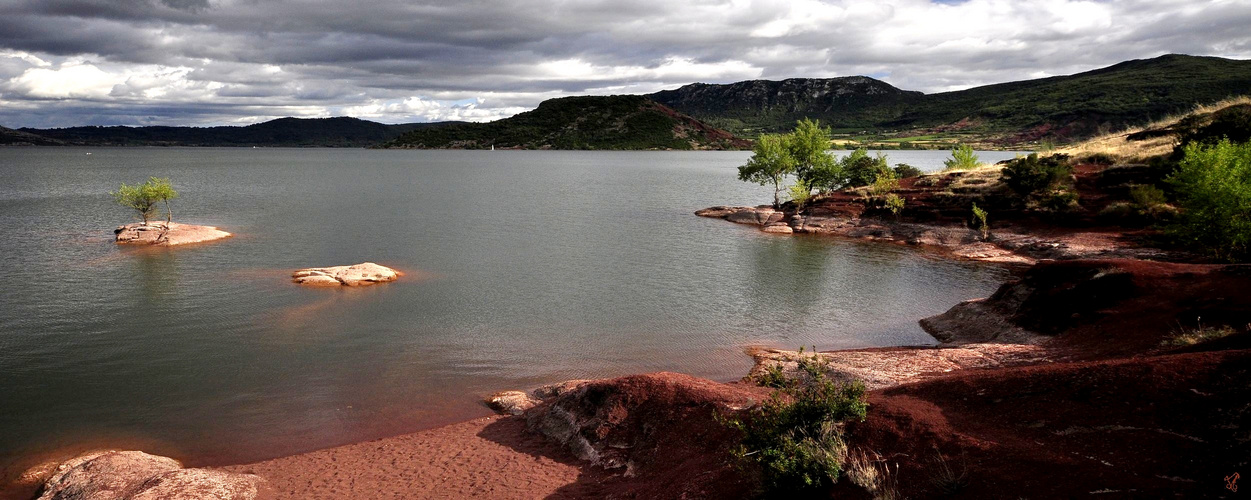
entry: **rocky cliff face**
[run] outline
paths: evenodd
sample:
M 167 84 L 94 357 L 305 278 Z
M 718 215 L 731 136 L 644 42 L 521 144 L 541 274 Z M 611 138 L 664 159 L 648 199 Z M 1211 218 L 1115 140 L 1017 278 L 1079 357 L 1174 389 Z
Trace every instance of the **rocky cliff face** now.
M 744 126 L 765 126 L 769 123 L 806 117 L 818 118 L 836 127 L 869 125 L 894 112 L 895 108 L 918 100 L 924 95 L 920 92 L 901 90 L 879 80 L 862 76 L 822 79 L 795 78 L 780 81 L 758 80 L 746 81 L 729 84 L 690 84 L 675 90 L 662 91 L 648 96 L 655 101 L 698 118 L 727 118 L 741 121 Z

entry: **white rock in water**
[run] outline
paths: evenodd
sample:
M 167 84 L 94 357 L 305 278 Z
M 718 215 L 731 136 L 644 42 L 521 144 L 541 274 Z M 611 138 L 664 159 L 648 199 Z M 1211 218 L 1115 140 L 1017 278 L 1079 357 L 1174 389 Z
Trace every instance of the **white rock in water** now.
M 398 278 L 399 273 L 393 269 L 370 262 L 348 266 L 340 266 L 302 269 L 294 272 L 291 276 L 296 283 L 313 286 L 362 286 L 394 281 Z

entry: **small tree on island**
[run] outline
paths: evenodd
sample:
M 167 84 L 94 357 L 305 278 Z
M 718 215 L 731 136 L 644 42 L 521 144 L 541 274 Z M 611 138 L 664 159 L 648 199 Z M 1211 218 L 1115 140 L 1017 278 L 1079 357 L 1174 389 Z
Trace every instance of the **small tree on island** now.
M 759 137 L 753 148 L 753 155 L 747 163 L 738 168 L 740 181 L 755 182 L 763 186 L 773 183 L 774 188 L 774 208 L 779 208 L 781 204 L 780 200 L 781 184 L 786 176 L 795 172 L 796 161 L 788 150 L 788 137 L 776 134 L 767 134 Z
M 178 194 L 173 188 L 168 178 L 162 178 L 150 177 L 146 182 L 132 186 L 122 183 L 118 190 L 110 193 L 120 205 L 136 210 L 146 226 L 150 218 L 158 211 L 157 204 L 163 202 L 167 211 L 167 224 L 172 221 L 172 211 L 169 205 L 169 200 L 177 198 Z

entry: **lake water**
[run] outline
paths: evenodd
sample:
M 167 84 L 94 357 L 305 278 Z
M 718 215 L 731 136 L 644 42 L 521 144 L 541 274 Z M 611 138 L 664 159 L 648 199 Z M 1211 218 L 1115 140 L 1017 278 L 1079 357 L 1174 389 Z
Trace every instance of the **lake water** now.
M 769 190 L 734 178 L 748 152 L 622 152 L 420 151 L 296 149 L 0 148 L 0 281 L 0 464 L 11 470 L 53 450 L 123 445 L 183 458 L 193 465 L 249 461 L 429 427 L 488 412 L 477 401 L 490 392 L 564 380 L 670 369 L 726 381 L 743 376 L 750 366 L 744 345 L 833 348 L 933 343 L 915 322 L 963 300 L 989 295 L 1007 275 L 998 267 L 942 260 L 912 248 L 820 237 L 767 235 L 749 227 L 693 216 L 695 210 L 717 204 L 760 204 L 772 198 Z M 219 226 L 237 235 L 221 242 L 173 249 L 120 247 L 112 243 L 112 229 L 133 217 L 107 194 L 122 182 L 135 183 L 151 175 L 169 177 L 183 196 L 174 202 L 175 221 Z M 291 269 L 375 261 L 407 272 L 398 283 L 359 289 L 306 289 L 289 282 Z M 890 152 L 891 160 L 935 170 L 947 152 Z M 1012 157 L 1012 153 L 983 153 L 983 160 Z

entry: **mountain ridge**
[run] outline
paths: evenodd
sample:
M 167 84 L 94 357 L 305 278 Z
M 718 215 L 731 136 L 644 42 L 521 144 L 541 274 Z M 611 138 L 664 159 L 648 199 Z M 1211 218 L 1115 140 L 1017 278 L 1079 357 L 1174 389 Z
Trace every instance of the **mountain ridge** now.
M 743 81 L 724 84 L 691 83 L 675 89 L 634 96 L 578 96 L 546 100 L 533 110 L 488 123 L 442 122 L 389 125 L 356 118 L 283 118 L 241 127 L 72 127 L 56 129 L 0 129 L 0 144 L 160 146 L 427 147 L 502 147 L 580 149 L 668 149 L 745 147 L 733 134 L 747 135 L 790 130 L 799 118 L 817 118 L 843 135 L 885 138 L 877 145 L 926 146 L 914 138 L 938 135 L 943 139 L 928 147 L 941 147 L 944 142 L 968 142 L 1001 147 L 1036 144 L 1045 141 L 1065 143 L 1175 115 L 1236 95 L 1251 95 L 1251 60 L 1171 54 L 1153 58 L 1131 60 L 1080 73 L 986 85 L 963 90 L 929 94 L 900 89 L 886 82 L 866 76 Z M 603 112 L 631 114 L 644 108 L 648 111 L 634 116 L 634 127 L 620 120 L 601 120 Z M 624 97 L 641 99 L 622 108 Z
M 882 131 L 934 127 L 954 127 L 1004 135 L 1006 139 L 1019 142 L 1047 138 L 1069 141 L 1188 111 L 1198 104 L 1209 104 L 1235 95 L 1251 94 L 1251 61 L 1205 56 L 1170 54 L 1153 58 L 1131 60 L 1080 73 L 985 85 L 963 90 L 928 94 L 902 90 L 870 77 L 842 77 L 827 79 L 758 80 L 725 84 L 689 84 L 679 88 L 647 95 L 677 110 L 736 132 L 782 131 L 792 127 L 797 116 L 815 118 L 837 129 Z M 740 95 L 745 83 L 781 88 L 785 82 L 807 82 L 789 92 L 812 92 L 815 85 L 844 84 L 855 78 L 871 80 L 898 92 L 888 92 L 889 99 L 875 98 L 875 94 L 854 93 L 831 106 L 814 99 L 804 108 L 759 107 L 755 96 Z M 802 96 L 774 95 L 773 101 L 803 102 Z M 723 98 L 713 106 L 698 97 L 718 93 Z

